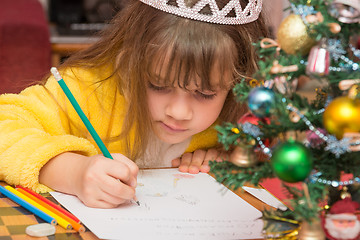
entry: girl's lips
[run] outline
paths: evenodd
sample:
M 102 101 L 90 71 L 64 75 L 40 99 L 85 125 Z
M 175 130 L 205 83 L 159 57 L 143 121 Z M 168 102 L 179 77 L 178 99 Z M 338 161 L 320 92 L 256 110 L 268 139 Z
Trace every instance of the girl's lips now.
M 187 130 L 182 128 L 170 126 L 166 124 L 163 122 L 161 122 L 162 127 L 166 129 L 167 131 L 176 132 L 183 132 Z

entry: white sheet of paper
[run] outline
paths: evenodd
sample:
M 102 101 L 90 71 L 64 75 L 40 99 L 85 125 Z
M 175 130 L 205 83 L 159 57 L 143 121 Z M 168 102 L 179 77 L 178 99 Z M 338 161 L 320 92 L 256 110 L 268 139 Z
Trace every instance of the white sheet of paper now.
M 134 203 L 126 204 L 114 209 L 99 209 L 86 207 L 77 197 L 56 192 L 51 193 L 56 200 L 81 220 L 82 223 L 98 237 L 102 239 L 130 239 L 134 240 L 153 239 L 161 240 L 190 239 L 197 240 L 254 239 L 263 238 L 262 233 L 263 222 L 260 218 L 262 213 L 231 191 L 226 188 L 209 175 L 202 173 L 194 175 L 181 173 L 176 169 L 157 169 L 153 170 L 141 170 L 138 176 L 138 185 L 136 189 L 136 195 L 140 203 L 140 207 Z
M 279 209 L 283 211 L 285 211 L 287 208 L 284 204 L 270 193 L 265 189 L 254 188 L 250 187 L 243 186 L 242 188 L 246 191 L 256 197 L 263 202 L 271 206 Z

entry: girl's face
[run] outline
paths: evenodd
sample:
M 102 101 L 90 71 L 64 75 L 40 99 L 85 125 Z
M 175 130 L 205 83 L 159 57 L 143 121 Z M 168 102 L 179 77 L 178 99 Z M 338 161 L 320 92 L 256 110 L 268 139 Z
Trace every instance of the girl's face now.
M 152 122 L 156 136 L 163 141 L 170 144 L 179 143 L 200 132 L 206 129 L 214 123 L 218 117 L 221 111 L 230 89 L 223 89 L 216 87 L 212 90 L 201 90 L 199 83 L 202 79 L 194 79 L 185 89 L 178 86 L 168 86 L 161 80 L 166 75 L 161 71 L 158 75 L 161 81 L 149 80 L 146 87 L 147 95 L 147 100 Z M 214 70 L 211 75 L 214 86 L 218 85 L 216 81 L 221 77 L 219 70 Z

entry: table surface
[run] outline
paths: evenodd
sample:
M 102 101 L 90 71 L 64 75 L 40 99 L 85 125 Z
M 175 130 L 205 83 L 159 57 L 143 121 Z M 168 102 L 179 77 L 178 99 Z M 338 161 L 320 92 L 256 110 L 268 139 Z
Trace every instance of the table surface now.
M 87 229 L 84 233 L 79 233 L 73 230 L 67 230 L 57 225 L 55 235 L 50 236 L 46 237 L 31 237 L 25 233 L 26 226 L 33 225 L 39 223 L 43 223 L 44 221 L 6 197 L 0 194 L 0 240 L 30 240 L 34 239 L 41 240 L 56 240 L 98 240 L 98 238 L 91 232 Z M 261 211 L 270 207 L 248 193 L 239 189 L 234 192 L 252 205 L 256 208 Z M 43 196 L 56 203 L 56 200 L 49 194 L 44 194 Z M 4 186 L 5 185 L 2 181 L 0 184 Z

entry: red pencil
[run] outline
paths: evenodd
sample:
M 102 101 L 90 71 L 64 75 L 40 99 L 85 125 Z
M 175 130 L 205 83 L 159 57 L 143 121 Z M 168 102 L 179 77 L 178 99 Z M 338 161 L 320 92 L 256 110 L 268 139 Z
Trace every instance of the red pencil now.
M 18 188 L 22 189 L 31 194 L 42 201 L 46 203 L 52 207 L 56 209 L 64 214 L 75 221 L 76 222 L 80 223 L 80 220 L 75 216 L 69 212 L 58 205 L 49 200 L 41 195 L 35 192 L 28 188 L 20 186 L 16 186 L 16 188 Z
M 23 194 L 38 204 L 42 206 L 54 214 L 68 222 L 69 226 L 70 224 L 72 228 L 73 229 L 79 232 L 85 232 L 85 228 L 79 223 L 75 221 L 71 218 L 54 208 L 38 198 L 26 191 L 22 188 L 17 188 L 16 190 Z

